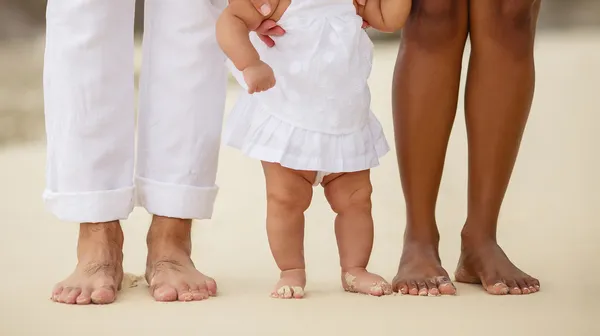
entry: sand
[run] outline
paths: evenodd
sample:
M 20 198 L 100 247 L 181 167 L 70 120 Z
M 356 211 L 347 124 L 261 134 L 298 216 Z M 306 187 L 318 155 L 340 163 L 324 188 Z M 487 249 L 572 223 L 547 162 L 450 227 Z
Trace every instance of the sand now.
M 289 335 L 574 335 L 600 335 L 597 319 L 600 313 L 596 287 L 599 276 L 600 228 L 594 206 L 599 205 L 600 125 L 600 34 L 573 33 L 560 35 L 540 35 L 537 46 L 538 87 L 534 106 L 512 182 L 502 211 L 499 238 L 506 251 L 520 267 L 541 279 L 542 291 L 536 295 L 496 297 L 485 294 L 480 287 L 458 284 L 459 296 L 438 298 L 394 296 L 379 298 L 344 293 L 341 288 L 331 212 L 319 190 L 307 215 L 306 255 L 308 268 L 307 298 L 297 301 L 271 299 L 269 295 L 278 273 L 269 252 L 264 226 L 265 205 L 263 180 L 260 165 L 229 148 L 223 148 L 218 181 L 221 188 L 213 220 L 198 223 L 194 229 L 195 259 L 202 271 L 216 278 L 219 285 L 219 296 L 204 302 L 166 304 L 153 302 L 142 283 L 122 291 L 117 302 L 109 306 L 70 307 L 49 301 L 50 288 L 71 271 L 75 262 L 76 225 L 61 223 L 45 212 L 40 197 L 44 183 L 44 144 L 36 143 L 0 150 L 0 212 L 3 232 L 0 236 L 0 335 Z M 370 269 L 390 279 L 395 273 L 400 254 L 405 213 L 395 157 L 392 151 L 373 172 L 376 237 Z M 466 210 L 466 144 L 462 102 L 451 141 L 439 200 L 438 217 L 442 237 L 441 250 L 444 265 L 453 272 L 459 254 L 459 234 Z M 372 84 L 375 110 L 391 143 L 393 135 L 390 110 L 390 83 L 397 45 L 388 44 L 378 46 Z M 139 208 L 125 224 L 125 271 L 142 274 L 145 258 L 144 236 L 150 218 Z M 232 86 L 227 107 L 234 101 L 237 89 Z

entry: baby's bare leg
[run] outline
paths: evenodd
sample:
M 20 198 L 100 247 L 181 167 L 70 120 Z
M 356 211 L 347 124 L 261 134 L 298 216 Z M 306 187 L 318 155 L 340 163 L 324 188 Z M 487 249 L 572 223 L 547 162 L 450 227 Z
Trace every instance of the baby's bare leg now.
M 342 280 L 343 288 L 347 291 L 378 296 L 392 294 L 391 285 L 380 276 L 369 272 L 365 269 L 369 261 L 373 243 L 373 221 L 371 211 L 371 200 L 372 186 L 370 180 L 370 170 L 357 172 L 331 175 L 324 180 L 325 194 L 333 210 L 337 215 L 335 222 L 335 229 L 340 257 L 340 262 L 342 270 Z
M 263 162 L 263 167 L 266 181 L 267 195 L 267 231 L 269 243 L 273 256 L 281 272 L 280 279 L 271 295 L 277 298 L 302 298 L 304 294 L 304 288 L 306 284 L 304 255 L 303 251 L 304 229 L 304 213 L 310 204 L 313 190 L 312 183 L 315 173 L 297 171 L 282 167 L 278 164 Z

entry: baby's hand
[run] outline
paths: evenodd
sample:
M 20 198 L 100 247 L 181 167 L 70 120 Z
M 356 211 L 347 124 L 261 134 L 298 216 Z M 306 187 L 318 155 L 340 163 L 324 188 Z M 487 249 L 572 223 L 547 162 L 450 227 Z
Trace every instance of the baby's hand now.
M 250 66 L 243 70 L 244 79 L 248 87 L 248 93 L 251 94 L 265 91 L 273 87 L 276 82 L 272 68 L 267 64 L 261 61 Z

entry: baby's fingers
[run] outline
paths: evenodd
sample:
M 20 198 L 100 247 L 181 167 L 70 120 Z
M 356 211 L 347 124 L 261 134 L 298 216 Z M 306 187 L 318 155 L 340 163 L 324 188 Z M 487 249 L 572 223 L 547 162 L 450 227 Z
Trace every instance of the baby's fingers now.
M 260 40 L 264 43 L 270 48 L 274 46 L 275 44 L 275 42 L 273 40 L 273 39 L 266 35 L 258 34 Z
M 268 31 L 273 28 L 277 26 L 277 23 L 273 20 L 268 19 L 268 20 L 263 21 L 258 27 L 256 30 L 258 33 L 263 34 L 267 34 Z
M 268 29 L 264 34 L 264 35 L 273 36 L 282 36 L 285 34 L 285 30 L 281 27 L 279 26 L 275 26 L 275 27 Z

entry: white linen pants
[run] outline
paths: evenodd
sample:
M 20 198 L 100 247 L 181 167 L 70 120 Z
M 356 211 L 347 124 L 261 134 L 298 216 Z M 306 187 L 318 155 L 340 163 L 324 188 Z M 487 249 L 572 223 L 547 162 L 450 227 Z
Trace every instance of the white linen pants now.
M 145 207 L 150 213 L 167 217 L 205 219 L 211 217 L 217 190 L 215 183 L 226 87 L 225 59 L 216 42 L 215 23 L 220 11 L 208 0 L 146 0 L 145 25 L 137 134 L 137 145 L 135 139 L 136 131 L 134 85 L 134 0 L 49 0 L 47 10 L 47 34 L 44 77 L 47 142 L 47 184 L 43 197 L 49 210 L 60 219 L 71 222 L 103 222 L 127 218 L 136 204 Z M 136 144 L 137 148 L 137 166 L 134 173 Z

